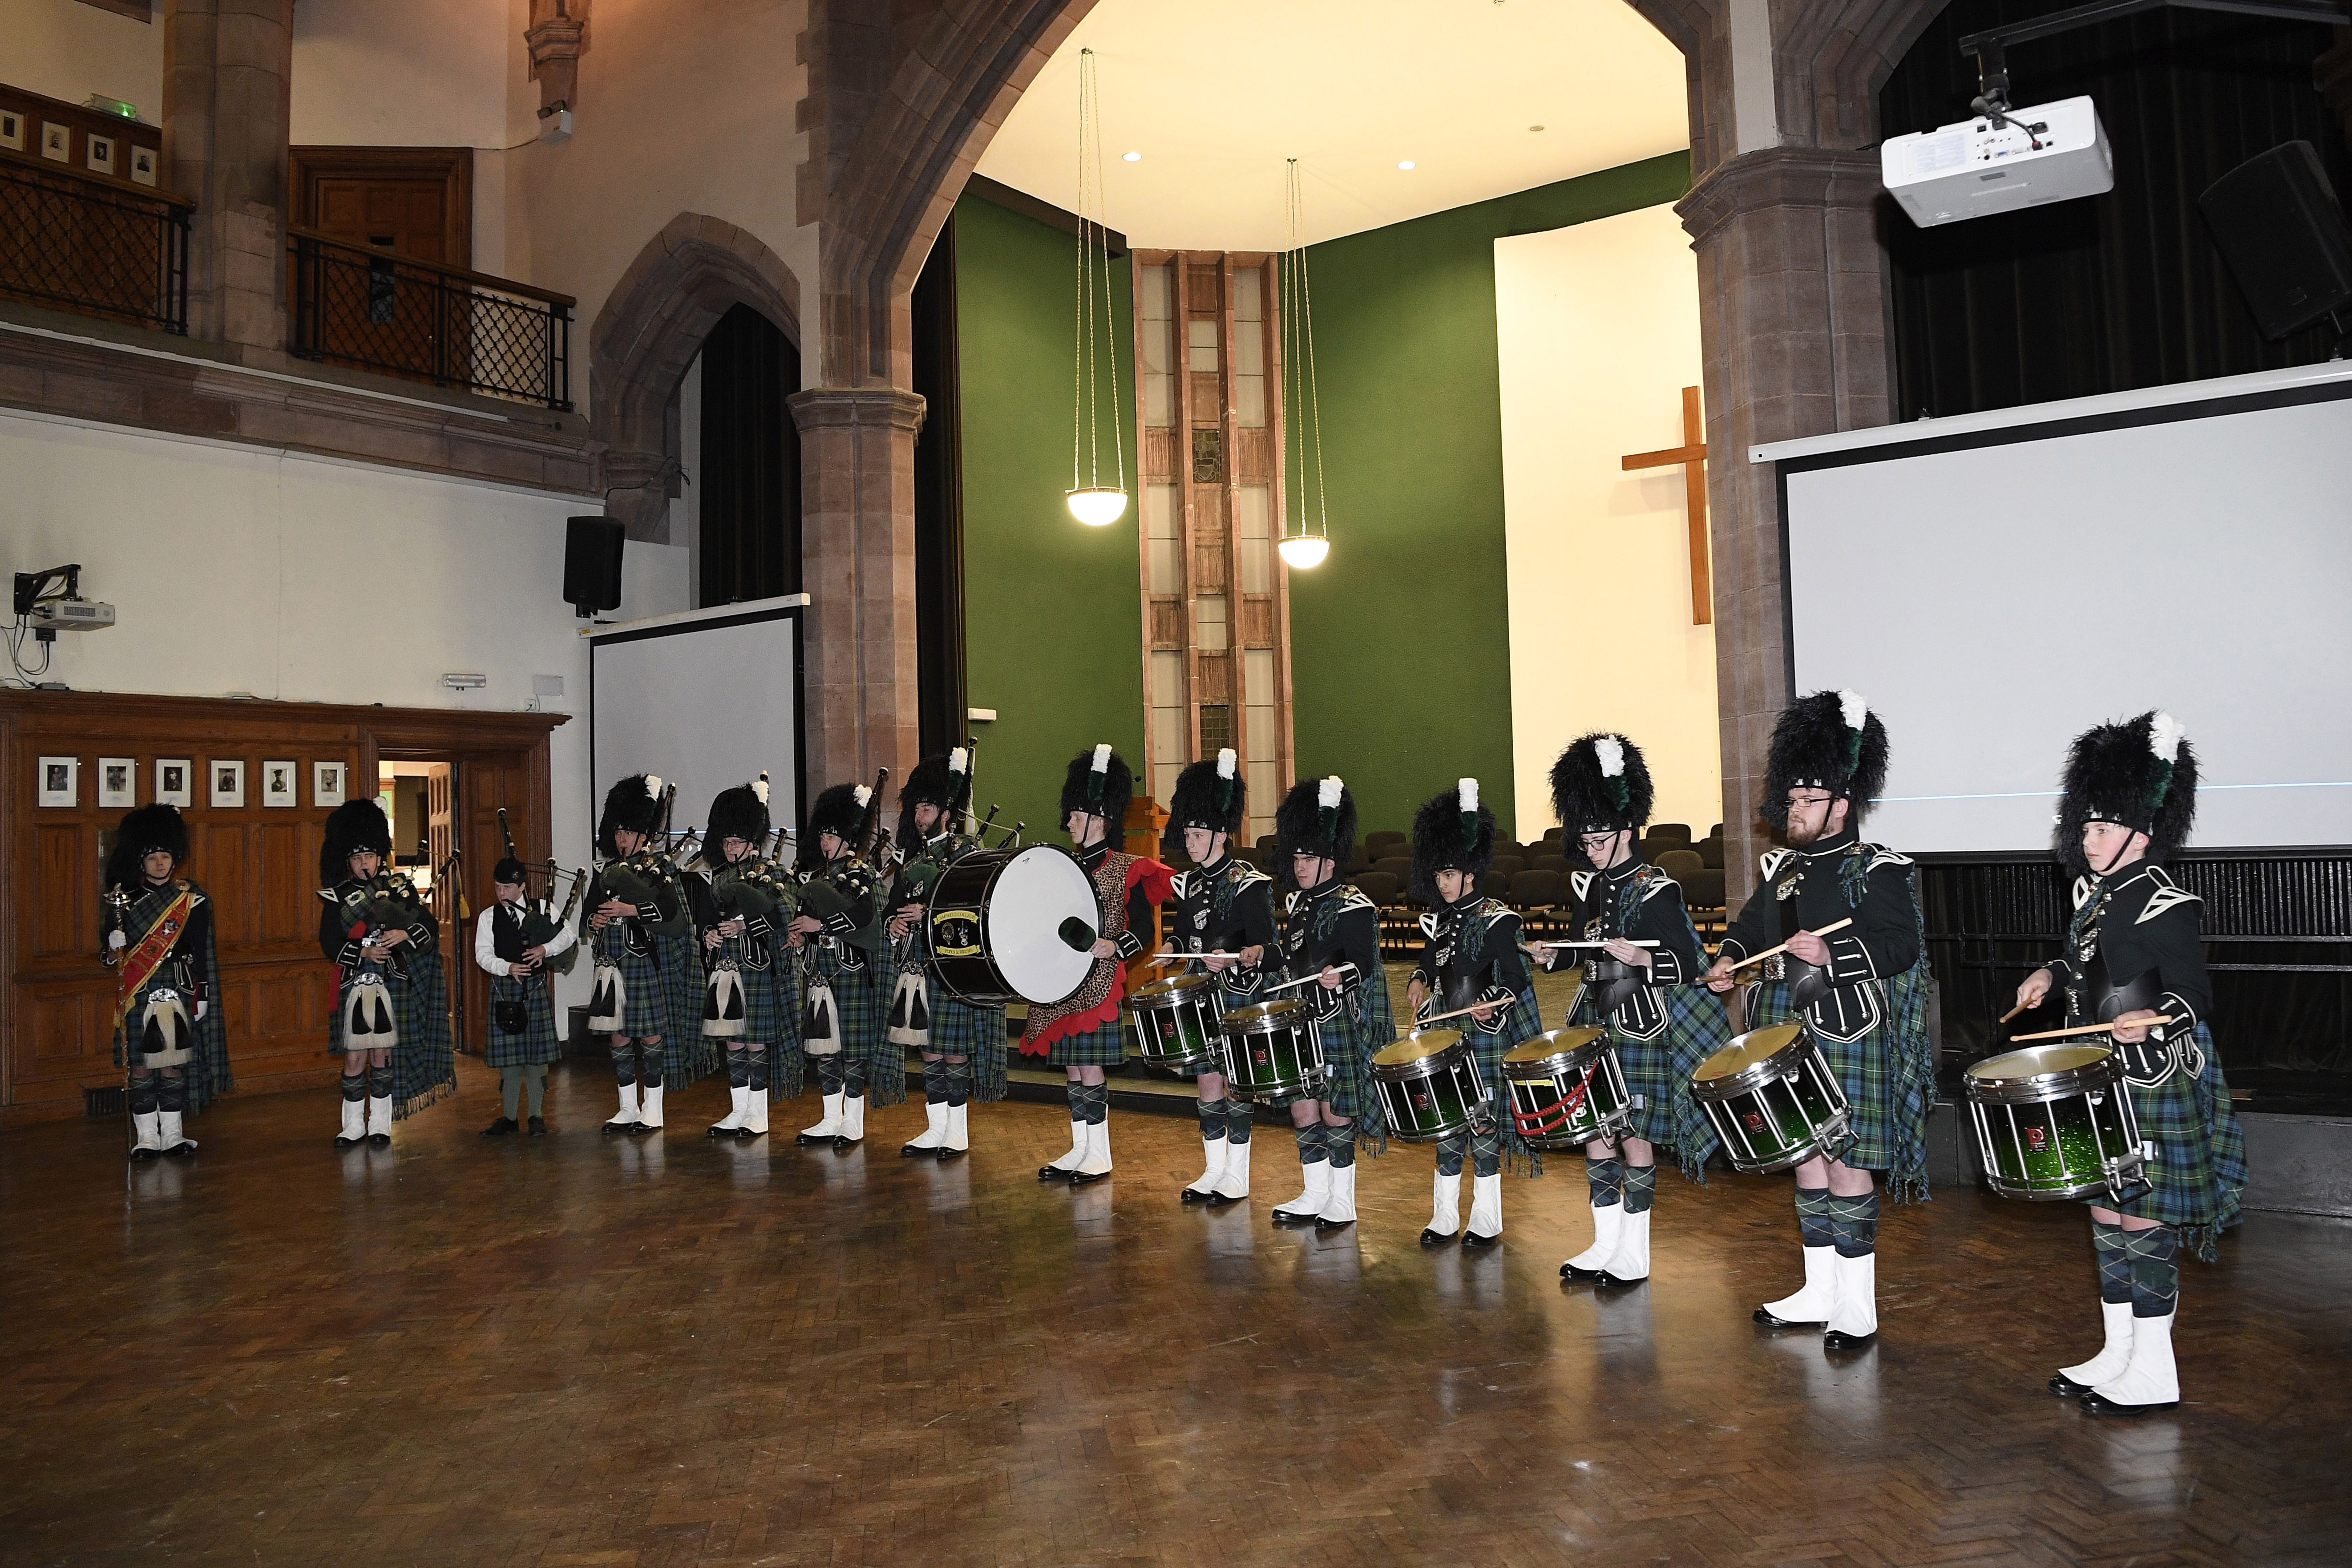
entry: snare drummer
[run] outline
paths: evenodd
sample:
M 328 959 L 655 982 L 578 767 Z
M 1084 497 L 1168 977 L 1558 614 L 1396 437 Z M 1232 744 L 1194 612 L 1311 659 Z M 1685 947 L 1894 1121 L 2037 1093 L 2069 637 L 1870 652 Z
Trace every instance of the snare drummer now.
M 1634 854 L 1634 838 L 1649 821 L 1655 792 L 1641 750 L 1622 735 L 1595 731 L 1569 744 L 1549 775 L 1555 814 L 1592 869 L 1573 874 L 1575 937 L 1601 948 L 1547 950 L 1546 968 L 1583 962 L 1588 979 L 1570 1025 L 1605 1026 L 1625 1079 L 1631 1110 L 1622 1136 L 1596 1138 L 1584 1146 L 1595 1242 L 1560 1266 L 1562 1279 L 1622 1287 L 1648 1278 L 1657 1148 L 1672 1148 L 1685 1176 L 1703 1183 L 1705 1162 L 1717 1145 L 1713 1127 L 1690 1095 L 1692 1072 L 1731 1037 L 1723 1004 L 1692 985 L 1705 963 L 1700 942 L 1675 880 Z
M 1170 835 L 1179 837 L 1191 868 L 1173 875 L 1167 948 L 1202 955 L 1185 966 L 1215 974 L 1219 1013 L 1236 1007 L 1252 984 L 1264 952 L 1276 938 L 1271 876 L 1230 854 L 1231 837 L 1242 831 L 1247 793 L 1234 750 L 1225 747 L 1213 761 L 1194 762 L 1181 771 L 1171 793 Z M 1247 1197 L 1253 1103 L 1242 1095 L 1227 1096 L 1223 1073 L 1211 1068 L 1196 1073 L 1197 1110 L 1204 1155 L 1204 1172 L 1180 1193 L 1180 1202 L 1222 1206 Z
M 1047 1057 L 1066 1070 L 1072 1126 L 1073 1148 L 1039 1170 L 1039 1179 L 1081 1185 L 1100 1180 L 1113 1170 L 1108 1137 L 1106 1068 L 1124 1061 L 1126 1031 L 1120 1016 L 1127 962 L 1144 952 L 1156 935 L 1156 907 L 1169 896 L 1171 873 L 1158 861 L 1112 849 L 1109 835 L 1123 826 L 1132 794 L 1132 772 L 1107 743 L 1071 759 L 1061 795 L 1061 811 L 1079 863 L 1093 884 L 1097 907 L 1097 939 L 1090 947 L 1095 964 L 1076 994 L 1060 1004 L 1030 1006 L 1020 1047 L 1024 1054 Z
M 2171 1334 L 2178 1310 L 2179 1251 L 2213 1262 L 2220 1231 L 2238 1222 L 2246 1173 L 2244 1144 L 2207 1022 L 2212 998 L 2201 945 L 2201 899 L 2176 884 L 2159 864 L 2188 835 L 2195 811 L 2197 760 L 2177 721 L 2159 710 L 2093 729 L 2074 740 L 2067 763 L 2053 848 L 2074 874 L 2074 911 L 2063 953 L 2020 984 L 2017 1002 L 2038 1006 L 2054 987 L 2063 992 L 2068 1026 L 2109 1020 L 2141 1136 L 2156 1155 L 2142 1170 L 2147 1187 L 2126 1203 L 2089 1205 L 2105 1333 L 2100 1353 L 2052 1377 L 2048 1387 L 2095 1414 L 2129 1415 L 2174 1407 L 2179 1397 Z
M 1748 990 L 1746 1026 L 1750 1030 L 1800 1016 L 1849 1100 L 1849 1124 L 1829 1152 L 1796 1166 L 1796 1201 L 1807 1282 L 1797 1293 L 1757 1309 L 1754 1321 L 1769 1328 L 1824 1324 L 1824 1347 L 1840 1350 L 1867 1342 L 1876 1332 L 1874 1249 L 1880 1205 L 1873 1172 L 1888 1173 L 1887 1193 L 1896 1203 L 1925 1199 L 1926 1124 L 1933 1089 L 1933 1065 L 1926 1022 L 1927 974 L 1910 860 L 1858 837 L 1860 819 L 1885 783 L 1889 746 L 1883 723 L 1856 692 L 1822 691 L 1797 700 L 1781 713 L 1771 738 L 1760 815 L 1791 847 L 1762 856 L 1762 881 L 1731 924 L 1706 983 L 1719 994 L 1732 989 L 1738 961 L 1785 943 L 1786 967 Z M 1826 937 L 1818 931 L 1843 920 L 1852 923 Z
M 1385 975 L 1381 966 L 1378 910 L 1371 900 L 1339 875 L 1354 849 L 1358 809 L 1342 779 L 1302 779 L 1287 795 L 1276 814 L 1280 870 L 1292 881 L 1274 960 L 1261 968 L 1255 997 L 1271 1000 L 1274 987 L 1293 981 L 1308 982 L 1281 994 L 1303 994 L 1310 1003 L 1325 1066 L 1320 1092 L 1289 1103 L 1305 1182 L 1303 1194 L 1272 1211 L 1276 1223 L 1314 1221 L 1319 1227 L 1339 1227 L 1355 1222 L 1355 1158 L 1358 1143 L 1377 1156 L 1386 1144 L 1379 1103 L 1371 1089 L 1370 1058 L 1395 1038 Z
M 904 1157 L 960 1158 L 969 1151 L 968 1103 L 1001 1101 L 1007 1094 L 1005 1012 L 1000 1007 L 975 1007 L 929 979 L 929 935 L 921 921 L 924 894 L 951 862 L 982 845 L 979 837 L 962 832 L 971 787 L 971 752 L 960 747 L 918 763 L 901 790 L 898 841 L 906 856 L 893 881 L 888 932 L 900 954 L 900 976 L 891 1006 L 892 1027 L 918 1047 L 923 1060 L 927 1131 L 901 1147 Z
M 1420 1237 L 1423 1247 L 1442 1246 L 1460 1232 L 1459 1194 L 1465 1150 L 1474 1164 L 1474 1195 L 1464 1246 L 1482 1248 L 1498 1242 L 1502 1230 L 1501 1168 L 1507 1151 L 1519 1173 L 1532 1176 L 1539 1171 L 1539 1155 L 1525 1144 L 1506 1110 L 1503 1053 L 1542 1031 L 1538 1005 L 1520 946 L 1521 918 L 1504 902 L 1481 896 L 1479 883 L 1493 860 L 1495 817 L 1478 800 L 1477 780 L 1467 777 L 1419 808 L 1412 828 L 1415 890 L 1433 906 L 1420 920 L 1424 948 L 1408 983 L 1407 1000 L 1414 1016 L 1471 1010 L 1456 1026 L 1474 1044 L 1477 1070 L 1488 1098 L 1474 1108 L 1466 1129 L 1437 1141 L 1432 1220 Z

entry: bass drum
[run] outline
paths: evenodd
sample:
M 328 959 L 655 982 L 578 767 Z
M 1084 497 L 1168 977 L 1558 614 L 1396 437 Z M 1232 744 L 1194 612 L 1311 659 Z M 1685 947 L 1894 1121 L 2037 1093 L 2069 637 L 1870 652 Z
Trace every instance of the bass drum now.
M 954 860 L 933 883 L 921 915 L 929 939 L 930 970 L 949 993 L 972 1006 L 995 1007 L 1017 1001 L 1046 1005 L 1066 1000 L 1082 987 L 1094 966 L 1091 950 L 1099 917 L 1092 881 L 1072 855 L 1055 845 L 975 850 Z

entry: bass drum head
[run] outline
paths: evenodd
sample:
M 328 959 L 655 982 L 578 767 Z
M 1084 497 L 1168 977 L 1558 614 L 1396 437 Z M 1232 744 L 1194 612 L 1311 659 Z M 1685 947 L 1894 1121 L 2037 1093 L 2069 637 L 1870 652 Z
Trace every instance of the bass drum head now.
M 1055 846 L 1033 846 L 1019 852 L 999 868 L 988 893 L 983 918 L 989 958 L 1011 989 L 1030 1004 L 1051 1005 L 1066 1000 L 1080 990 L 1096 962 L 1087 950 L 1071 948 L 1060 933 L 1064 921 L 1075 918 L 1095 931 L 1100 918 L 1091 880 L 1074 858 Z

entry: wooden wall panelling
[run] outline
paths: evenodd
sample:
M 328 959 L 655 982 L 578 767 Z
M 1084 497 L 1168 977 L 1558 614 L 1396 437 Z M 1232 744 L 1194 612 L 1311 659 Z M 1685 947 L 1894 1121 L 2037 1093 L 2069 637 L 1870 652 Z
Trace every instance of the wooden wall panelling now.
M 347 794 L 370 797 L 380 743 L 506 760 L 528 808 L 517 837 L 547 853 L 548 733 L 563 716 L 367 708 L 193 698 L 0 690 L 0 1125 L 80 1113 L 82 1088 L 116 1083 L 110 1031 L 114 973 L 98 963 L 98 895 L 103 852 L 122 810 L 98 808 L 98 757 L 133 758 L 138 805 L 154 802 L 156 758 L 188 758 L 195 766 L 188 820 L 191 875 L 214 897 L 223 981 L 222 1006 L 240 1093 L 331 1083 L 337 1068 L 325 1050 L 332 973 L 318 952 L 317 855 L 329 806 L 316 804 L 311 763 L 343 762 Z M 40 755 L 76 755 L 81 762 L 78 803 L 70 808 L 37 806 L 36 767 Z M 211 806 L 204 764 L 230 758 L 247 763 L 246 805 Z M 300 764 L 296 805 L 264 806 L 262 763 L 290 758 Z M 495 851 L 478 864 L 484 889 Z

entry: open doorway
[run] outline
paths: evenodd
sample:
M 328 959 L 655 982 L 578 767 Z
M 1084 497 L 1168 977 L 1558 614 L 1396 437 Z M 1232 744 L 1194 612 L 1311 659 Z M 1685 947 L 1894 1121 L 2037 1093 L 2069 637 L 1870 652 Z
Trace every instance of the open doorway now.
M 467 1030 L 469 994 L 473 988 L 468 951 L 472 900 L 467 897 L 463 857 L 457 854 L 458 763 L 450 760 L 379 757 L 377 800 L 391 826 L 394 865 L 407 875 L 431 906 L 440 931 L 439 947 L 447 986 L 453 1037 L 459 1051 L 478 1050 L 480 1038 Z

